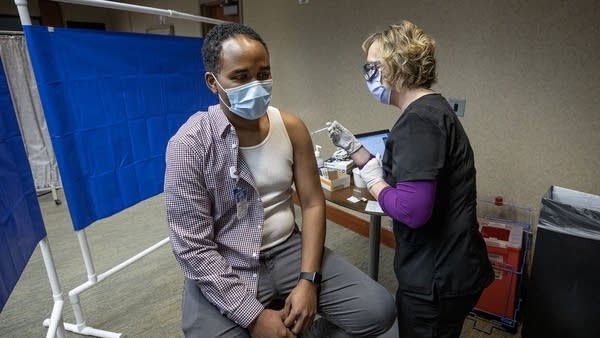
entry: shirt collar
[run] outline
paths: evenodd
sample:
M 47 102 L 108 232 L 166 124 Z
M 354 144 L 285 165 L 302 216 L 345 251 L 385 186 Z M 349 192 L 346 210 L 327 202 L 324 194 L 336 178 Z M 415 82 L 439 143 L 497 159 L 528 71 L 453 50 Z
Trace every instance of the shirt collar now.
M 216 130 L 219 136 L 224 137 L 226 132 L 231 131 L 232 125 L 221 108 L 219 103 L 208 107 L 208 112 L 212 117 L 215 123 Z

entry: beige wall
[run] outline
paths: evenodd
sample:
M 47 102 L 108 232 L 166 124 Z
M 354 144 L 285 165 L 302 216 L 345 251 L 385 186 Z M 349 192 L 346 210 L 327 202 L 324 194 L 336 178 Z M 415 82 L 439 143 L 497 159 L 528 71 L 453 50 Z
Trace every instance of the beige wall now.
M 466 112 L 461 121 L 470 137 L 476 159 L 479 198 L 489 199 L 502 194 L 506 202 L 538 210 L 542 194 L 553 184 L 600 195 L 600 113 L 600 8 L 594 0 L 559 1 L 486 1 L 476 0 L 456 1 L 340 0 L 336 1 L 312 0 L 305 6 L 294 0 L 244 1 L 244 23 L 254 27 L 265 39 L 270 49 L 274 81 L 274 104 L 303 118 L 311 131 L 322 127 L 326 121 L 337 119 L 355 132 L 391 127 L 399 114 L 396 110 L 376 103 L 367 91 L 360 70 L 364 60 L 359 44 L 372 32 L 402 19 L 413 21 L 436 39 L 439 83 L 434 88 L 447 97 L 466 98 Z M 326 155 L 332 150 L 326 135 L 314 136 L 313 141 L 324 146 Z

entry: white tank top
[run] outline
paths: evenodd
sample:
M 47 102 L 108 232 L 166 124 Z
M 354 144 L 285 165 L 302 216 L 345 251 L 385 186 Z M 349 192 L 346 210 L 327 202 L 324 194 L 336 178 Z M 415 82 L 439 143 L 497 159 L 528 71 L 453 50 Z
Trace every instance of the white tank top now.
M 293 178 L 293 148 L 278 108 L 268 107 L 267 114 L 269 121 L 269 130 L 267 136 L 260 144 L 249 147 L 240 147 L 241 152 L 251 171 L 260 194 L 265 216 L 264 225 L 262 236 L 261 250 L 273 247 L 283 242 L 292 234 L 295 223 L 293 204 L 291 199 Z

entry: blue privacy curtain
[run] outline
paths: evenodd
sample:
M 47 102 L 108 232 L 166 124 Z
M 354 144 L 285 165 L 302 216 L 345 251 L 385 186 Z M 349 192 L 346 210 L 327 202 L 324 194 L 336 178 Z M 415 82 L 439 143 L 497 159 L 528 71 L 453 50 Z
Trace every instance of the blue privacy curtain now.
M 16 119 L 6 78 L 1 63 L 0 66 L 0 313 L 39 241 L 45 237 L 46 233 L 27 156 Z
M 216 96 L 210 92 L 204 83 L 204 69 L 201 56 L 202 39 L 141 34 L 25 26 L 27 43 L 51 138 L 55 151 L 71 216 L 75 230 L 81 230 L 96 220 L 109 216 L 138 202 L 162 192 L 165 166 L 164 158 L 167 141 L 190 115 L 218 102 Z

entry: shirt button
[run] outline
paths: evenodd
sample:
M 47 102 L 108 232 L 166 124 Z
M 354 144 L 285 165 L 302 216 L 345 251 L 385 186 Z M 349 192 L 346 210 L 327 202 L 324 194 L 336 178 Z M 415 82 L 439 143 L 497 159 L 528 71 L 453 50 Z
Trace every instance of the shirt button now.
M 253 257 L 257 257 L 257 253 L 256 252 L 252 254 Z
M 232 149 L 235 149 L 237 146 L 236 142 L 235 144 L 234 142 L 231 146 Z
M 254 277 L 252 278 L 256 278 L 257 276 L 257 275 L 255 272 L 252 276 Z

